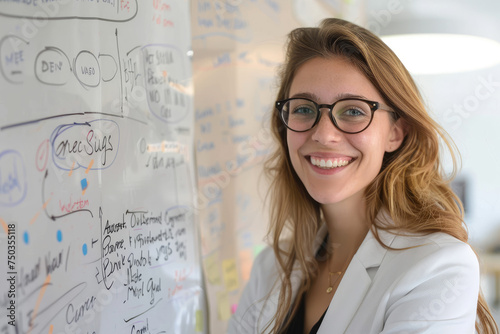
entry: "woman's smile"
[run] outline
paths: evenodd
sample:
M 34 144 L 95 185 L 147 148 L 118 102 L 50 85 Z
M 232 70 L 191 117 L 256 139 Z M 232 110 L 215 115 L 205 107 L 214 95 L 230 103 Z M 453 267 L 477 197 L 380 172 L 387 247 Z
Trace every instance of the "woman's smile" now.
M 342 155 L 338 155 L 332 156 L 332 154 L 324 153 L 316 153 L 309 154 L 304 157 L 305 160 L 309 161 L 310 167 L 315 173 L 322 175 L 331 175 L 339 173 L 344 170 L 356 160 L 356 158 L 348 156 Z

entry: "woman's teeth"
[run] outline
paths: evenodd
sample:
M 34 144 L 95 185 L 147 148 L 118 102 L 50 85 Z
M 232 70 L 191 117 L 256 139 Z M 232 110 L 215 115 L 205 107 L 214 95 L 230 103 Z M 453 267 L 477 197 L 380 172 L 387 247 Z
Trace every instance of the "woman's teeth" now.
M 331 159 L 333 160 L 327 159 L 322 159 L 318 158 L 310 157 L 310 160 L 312 164 L 318 167 L 328 169 L 345 166 L 350 163 L 349 162 L 348 160 L 338 159 Z

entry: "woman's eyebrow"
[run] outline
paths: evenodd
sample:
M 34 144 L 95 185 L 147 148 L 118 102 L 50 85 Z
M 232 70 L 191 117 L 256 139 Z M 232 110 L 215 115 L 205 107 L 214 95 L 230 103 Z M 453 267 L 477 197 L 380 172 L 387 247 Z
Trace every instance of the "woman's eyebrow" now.
M 292 98 L 305 98 L 310 99 L 314 101 L 318 101 L 319 99 L 315 94 L 306 92 L 300 92 L 302 93 L 297 93 L 289 97 Z
M 341 99 L 354 98 L 367 99 L 366 97 L 361 95 L 349 93 L 340 93 L 342 94 L 338 94 L 335 98 L 335 101 L 337 101 Z
M 367 99 L 367 98 L 361 95 L 349 93 L 340 93 L 333 98 L 331 103 L 343 99 L 354 98 Z M 289 97 L 292 98 L 305 98 L 310 99 L 318 103 L 319 103 L 319 97 L 313 93 L 307 92 L 300 92 L 302 93 L 297 93 Z

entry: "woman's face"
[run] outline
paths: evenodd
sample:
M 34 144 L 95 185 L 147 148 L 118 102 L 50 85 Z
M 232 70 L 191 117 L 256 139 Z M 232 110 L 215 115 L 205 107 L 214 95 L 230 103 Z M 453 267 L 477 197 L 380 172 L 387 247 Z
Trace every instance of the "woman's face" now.
M 347 134 L 338 130 L 331 121 L 326 110 L 322 108 L 322 113 L 319 123 L 309 131 L 300 133 L 287 130 L 288 149 L 293 167 L 311 196 L 321 204 L 329 204 L 338 203 L 350 198 L 361 200 L 364 190 L 380 171 L 384 153 L 396 150 L 400 145 L 404 137 L 404 132 L 399 122 L 394 122 L 387 111 L 378 110 L 374 113 L 372 122 L 366 130 L 357 134 Z M 331 104 L 350 95 L 386 104 L 380 95 L 364 74 L 344 59 L 337 57 L 329 59 L 315 58 L 303 64 L 297 71 L 290 88 L 289 97 L 308 97 L 320 104 Z

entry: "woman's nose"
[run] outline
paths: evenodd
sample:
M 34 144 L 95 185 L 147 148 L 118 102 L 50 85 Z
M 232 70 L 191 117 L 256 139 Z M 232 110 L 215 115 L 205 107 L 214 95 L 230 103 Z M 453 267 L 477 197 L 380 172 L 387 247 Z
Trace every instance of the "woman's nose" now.
M 324 145 L 329 144 L 327 143 L 335 142 L 339 141 L 343 133 L 338 129 L 336 127 L 333 123 L 327 111 L 321 113 L 320 119 L 316 126 L 310 131 L 313 131 L 312 135 L 312 139 Z

